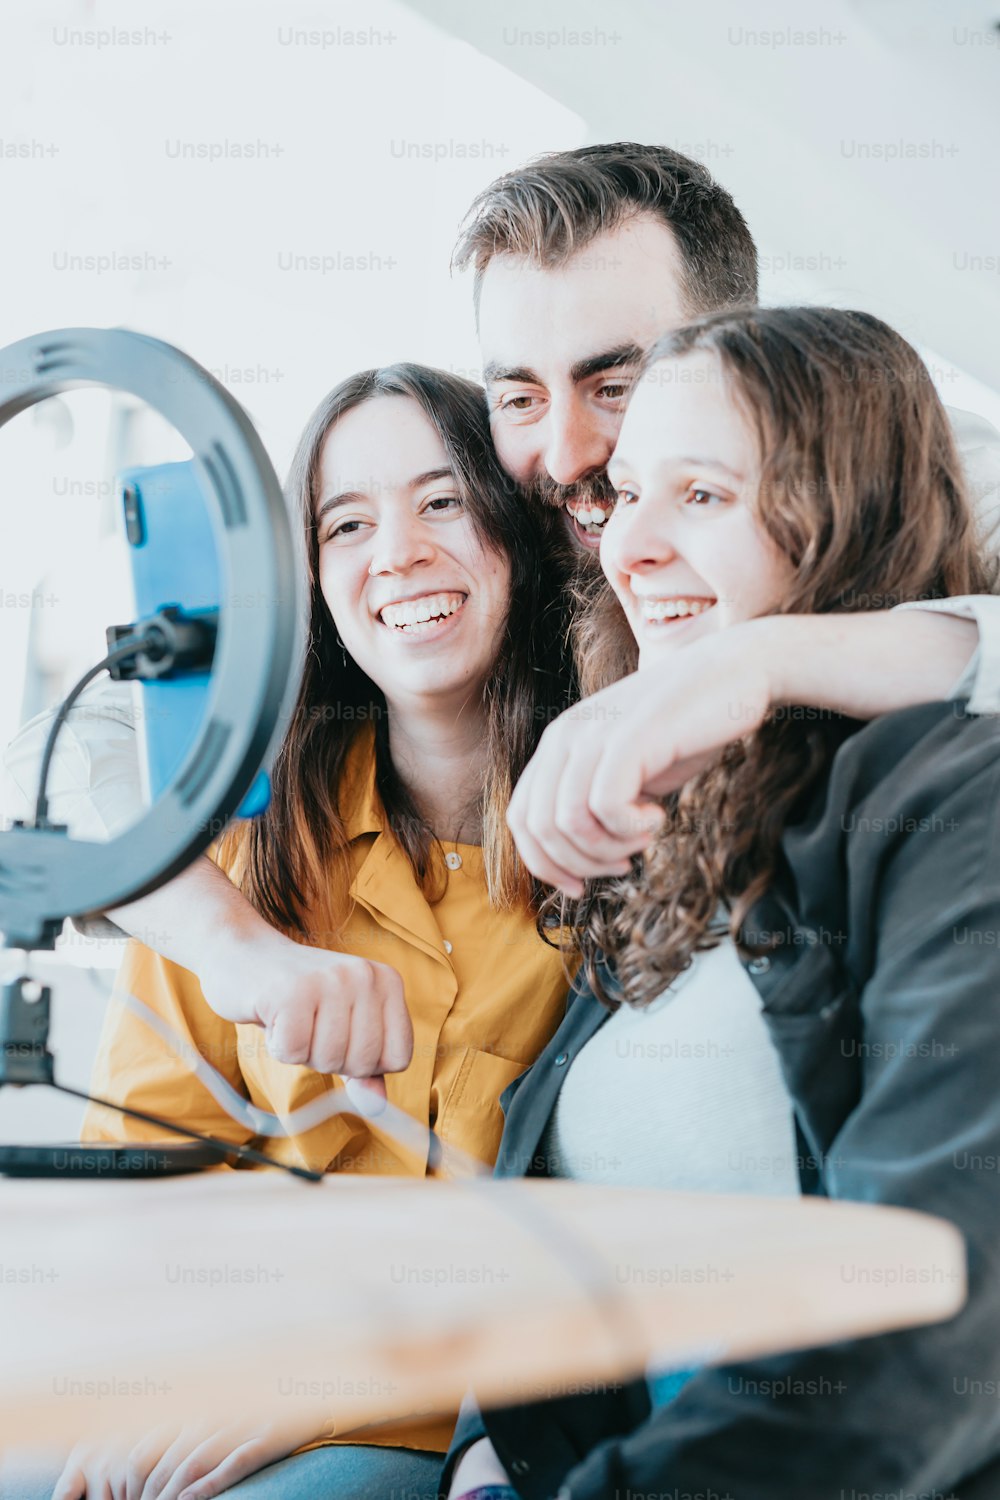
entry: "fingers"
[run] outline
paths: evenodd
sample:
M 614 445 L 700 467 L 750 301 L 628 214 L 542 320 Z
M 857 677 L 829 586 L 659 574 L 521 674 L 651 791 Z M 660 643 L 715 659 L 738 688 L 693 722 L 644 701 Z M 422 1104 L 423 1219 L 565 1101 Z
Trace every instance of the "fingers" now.
M 84 1468 L 74 1451 L 68 1460 L 53 1490 L 52 1500 L 83 1500 L 87 1493 L 87 1480 Z
M 246 1423 L 234 1423 L 219 1430 L 206 1422 L 188 1425 L 178 1433 L 176 1428 L 162 1426 L 128 1450 L 111 1445 L 80 1444 L 73 1450 L 53 1491 L 53 1500 L 176 1500 L 180 1492 L 193 1486 L 192 1499 L 214 1496 L 273 1460 L 272 1447 L 280 1456 L 294 1448 L 294 1441 L 284 1447 L 263 1433 L 248 1439 Z
M 661 810 L 639 796 L 642 780 L 636 746 L 628 744 L 624 735 L 573 719 L 571 710 L 547 730 L 516 788 L 508 813 L 508 822 L 524 862 L 536 877 L 576 897 L 583 895 L 583 880 L 600 875 L 628 874 L 631 856 L 645 848 L 664 817 Z
M 554 800 L 551 815 L 556 828 L 572 846 L 583 863 L 587 874 L 593 873 L 594 863 L 607 867 L 619 863 L 640 846 L 646 830 L 637 830 L 634 818 L 623 817 L 623 807 L 638 790 L 634 768 L 629 762 L 628 746 L 619 746 L 612 734 L 592 734 L 570 747 L 563 773 L 553 788 Z M 598 801 L 594 793 L 602 772 L 613 767 L 610 783 L 611 796 Z M 546 787 L 543 795 L 552 795 Z
M 519 824 L 508 812 L 508 820 L 520 857 L 530 872 L 540 881 L 562 891 L 571 898 L 578 899 L 584 895 L 584 885 L 582 880 L 550 858 L 543 843 L 530 833 L 525 822 Z
M 140 1500 L 147 1480 L 160 1457 L 177 1435 L 177 1426 L 162 1425 L 135 1444 L 128 1456 L 125 1469 L 124 1500 Z
M 301 996 L 301 1003 L 313 1006 L 312 1034 L 310 1049 L 306 1061 L 308 1066 L 322 1073 L 335 1074 L 343 1072 L 349 1049 L 354 1004 L 344 996 L 344 984 L 317 976 L 315 982 L 315 996 Z
M 253 1474 L 270 1462 L 270 1457 L 263 1451 L 259 1442 L 251 1441 L 238 1448 L 201 1478 L 189 1483 L 178 1493 L 177 1500 L 206 1500 L 219 1495 L 243 1479 Z
M 649 839 L 650 818 L 637 818 L 633 799 L 638 793 L 638 779 L 624 749 L 605 739 L 601 744 L 584 746 L 567 760 L 565 773 L 556 790 L 555 806 L 547 813 L 555 830 L 571 848 L 580 873 L 584 875 L 628 873 L 630 856 L 643 848 Z M 539 827 L 545 826 L 543 808 L 538 808 Z M 604 796 L 596 795 L 602 785 Z
M 316 1004 L 313 995 L 314 977 L 310 977 L 302 981 L 303 989 L 284 1004 L 277 1006 L 271 1014 L 266 1030 L 268 1052 L 278 1061 L 293 1065 L 308 1065 L 312 1049 L 313 1029 L 316 1017 Z
M 414 1039 L 412 1023 L 406 1004 L 402 979 L 397 971 L 386 965 L 380 965 L 380 985 L 383 997 L 383 1043 L 379 1072 L 397 1072 L 408 1067 L 412 1059 Z
M 584 869 L 578 855 L 554 824 L 553 813 L 561 778 L 565 776 L 568 747 L 561 721 L 557 720 L 543 735 L 536 751 L 516 786 L 507 811 L 507 821 L 521 856 L 528 868 L 538 879 L 563 890 L 571 897 L 582 897 Z
M 232 1454 L 244 1433 L 233 1425 L 211 1433 L 192 1445 L 186 1443 L 187 1451 L 169 1452 L 164 1457 L 171 1465 L 154 1492 L 156 1500 L 176 1500 L 182 1491 L 206 1478 Z
M 354 1078 L 365 1078 L 379 1072 L 383 1049 L 383 1008 L 380 990 L 382 977 L 372 963 L 366 984 L 360 984 L 351 1009 L 349 1039 L 342 1069 L 343 1073 Z
M 87 1442 L 78 1444 L 71 1452 L 52 1492 L 52 1500 L 126 1500 L 126 1451 L 110 1442 L 105 1444 Z
M 325 1429 L 329 1413 L 305 1412 L 293 1421 L 286 1419 L 258 1424 L 242 1421 L 231 1423 L 191 1453 L 188 1460 L 179 1467 L 159 1500 L 208 1500 L 229 1490 L 245 1479 L 287 1457 L 302 1445 L 313 1440 Z M 270 1493 L 275 1486 L 265 1483 L 264 1488 Z
M 308 1067 L 322 1073 L 373 1077 L 407 1068 L 413 1050 L 413 1034 L 401 977 L 391 966 L 351 955 L 312 949 L 290 943 L 285 965 L 259 978 L 260 996 L 254 1012 L 266 1030 L 268 1052 L 279 1062 Z
M 663 809 L 644 794 L 645 770 L 635 746 L 630 752 L 603 755 L 595 762 L 588 790 L 589 806 L 595 819 L 607 830 L 607 847 L 631 854 L 638 852 L 647 846 L 650 839 L 663 825 L 666 815 Z
M 168 1490 L 179 1467 L 189 1459 L 193 1452 L 197 1451 L 205 1441 L 219 1436 L 217 1432 L 213 1434 L 211 1424 L 206 1421 L 187 1425 L 166 1449 L 148 1475 L 141 1492 L 141 1500 L 159 1500 Z
M 380 1075 L 362 1079 L 356 1079 L 345 1075 L 343 1081 L 347 1095 L 359 1114 L 366 1118 L 374 1118 L 383 1113 L 387 1102 L 387 1094 L 384 1080 Z

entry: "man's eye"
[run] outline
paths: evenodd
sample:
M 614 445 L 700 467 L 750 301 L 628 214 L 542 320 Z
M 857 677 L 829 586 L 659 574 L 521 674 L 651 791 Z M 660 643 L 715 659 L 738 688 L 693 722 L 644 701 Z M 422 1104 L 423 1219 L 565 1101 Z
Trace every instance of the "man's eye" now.
M 598 389 L 598 394 L 612 401 L 622 400 L 627 396 L 632 384 L 630 379 L 604 382 Z
M 500 398 L 499 410 L 506 411 L 526 412 L 531 409 L 531 404 L 539 398 L 528 394 L 514 394 L 509 396 Z

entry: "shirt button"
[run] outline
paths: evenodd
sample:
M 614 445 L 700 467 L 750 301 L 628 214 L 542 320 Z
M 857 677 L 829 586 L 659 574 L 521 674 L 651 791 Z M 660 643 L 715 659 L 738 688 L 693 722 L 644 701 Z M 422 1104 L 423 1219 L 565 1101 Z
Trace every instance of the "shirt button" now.
M 568 1062 L 569 1056 L 568 1052 L 561 1052 L 554 1060 L 554 1066 L 559 1067 L 563 1066 Z
M 451 954 L 453 950 L 453 944 L 448 940 L 444 940 L 443 944 L 446 954 Z
M 445 856 L 445 862 L 447 867 L 452 870 L 458 870 L 462 865 L 462 856 L 456 851 L 448 851 Z
M 765 956 L 760 956 L 751 959 L 747 966 L 749 973 L 756 975 L 767 973 L 771 966 L 771 961 L 769 957 Z
M 510 1465 L 511 1473 L 516 1476 L 522 1476 L 526 1474 L 530 1471 L 530 1465 L 528 1461 L 521 1458 L 513 1460 Z

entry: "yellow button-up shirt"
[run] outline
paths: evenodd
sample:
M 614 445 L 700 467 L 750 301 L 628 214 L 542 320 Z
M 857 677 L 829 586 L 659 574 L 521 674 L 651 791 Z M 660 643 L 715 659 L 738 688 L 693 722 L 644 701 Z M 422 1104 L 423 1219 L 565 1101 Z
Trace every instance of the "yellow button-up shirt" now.
M 354 865 L 351 914 L 339 935 L 312 933 L 315 945 L 384 962 L 400 972 L 414 1033 L 413 1060 L 404 1071 L 386 1076 L 388 1100 L 441 1137 L 490 1166 L 496 1158 L 503 1122 L 498 1095 L 538 1056 L 564 1015 L 568 983 L 562 955 L 539 938 L 529 911 L 497 911 L 488 900 L 480 847 L 451 843 L 447 883 L 442 899 L 429 903 L 386 820 L 376 788 L 373 731 L 361 730 L 343 776 L 340 802 Z M 275 1158 L 320 1170 L 423 1176 L 428 1170 L 427 1153 L 401 1146 L 373 1120 L 339 1114 L 299 1136 L 257 1139 L 228 1115 L 190 1069 L 142 1019 L 112 999 L 106 1016 L 91 1085 L 94 1094 L 187 1124 L 228 1141 L 253 1144 Z M 139 997 L 253 1103 L 283 1117 L 325 1092 L 343 1087 L 341 1079 L 271 1059 L 260 1027 L 230 1024 L 212 1012 L 193 973 L 130 940 L 115 988 Z M 159 1129 L 90 1105 L 80 1134 L 87 1141 L 144 1142 L 163 1139 Z M 431 1449 L 446 1449 L 452 1423 L 445 1421 L 379 1437 L 369 1428 L 363 1439 Z

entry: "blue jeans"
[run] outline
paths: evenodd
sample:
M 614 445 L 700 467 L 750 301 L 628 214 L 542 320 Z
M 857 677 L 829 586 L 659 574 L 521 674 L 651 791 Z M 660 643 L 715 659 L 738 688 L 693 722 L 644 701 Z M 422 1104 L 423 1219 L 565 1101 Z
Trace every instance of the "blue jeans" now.
M 224 1492 L 235 1500 L 436 1500 L 444 1455 L 401 1448 L 354 1445 L 326 1446 L 289 1457 L 256 1473 Z M 58 1475 L 4 1468 L 0 1459 L 0 1493 L 4 1500 L 50 1500 Z

